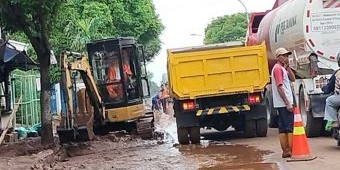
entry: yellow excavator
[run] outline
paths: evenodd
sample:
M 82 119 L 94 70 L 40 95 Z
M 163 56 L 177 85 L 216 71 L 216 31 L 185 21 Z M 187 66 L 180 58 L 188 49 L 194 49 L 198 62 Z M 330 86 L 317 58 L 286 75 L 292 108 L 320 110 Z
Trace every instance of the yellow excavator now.
M 143 139 L 152 138 L 154 127 L 154 117 L 153 112 L 145 107 L 144 98 L 149 97 L 150 95 L 146 72 L 144 52 L 142 46 L 136 43 L 135 39 L 128 37 L 123 37 L 119 38 L 104 39 L 91 42 L 87 44 L 87 55 L 75 52 L 62 52 L 60 56 L 61 64 L 61 88 L 63 92 L 66 108 L 61 120 L 60 124 L 57 128 L 60 142 L 64 143 L 90 140 L 96 135 L 106 133 L 112 131 L 123 130 L 140 135 Z M 85 88 L 80 89 L 80 84 L 84 84 Z

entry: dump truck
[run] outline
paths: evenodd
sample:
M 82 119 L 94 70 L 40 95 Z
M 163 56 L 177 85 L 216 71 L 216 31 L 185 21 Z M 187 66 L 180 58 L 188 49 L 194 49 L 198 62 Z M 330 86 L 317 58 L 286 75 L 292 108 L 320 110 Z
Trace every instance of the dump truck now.
M 267 61 L 265 44 L 247 47 L 241 42 L 231 42 L 227 43 L 170 49 L 167 50 L 167 69 L 170 95 L 174 100 L 174 115 L 176 119 L 178 140 L 180 144 L 200 143 L 200 128 L 206 128 L 208 129 L 213 128 L 219 131 L 227 130 L 231 126 L 237 131 L 243 131 L 245 137 L 264 137 L 267 133 L 267 120 L 266 107 L 263 99 L 265 87 L 269 81 L 268 65 Z
M 250 15 L 250 21 L 248 25 L 247 42 L 248 46 L 261 44 L 265 42 L 267 46 L 267 54 L 270 71 L 276 61 L 274 54 L 275 50 L 280 47 L 285 47 L 293 53 L 289 58 L 289 64 L 295 75 L 296 81 L 292 83 L 297 104 L 301 113 L 306 132 L 307 137 L 317 137 L 323 134 L 324 125 L 325 123 L 323 119 L 324 115 L 325 101 L 329 95 L 324 94 L 321 89 L 327 82 L 333 72 L 339 68 L 336 57 L 340 54 L 340 45 L 339 41 L 340 37 L 340 1 L 334 0 L 277 0 L 272 9 L 262 12 L 255 12 Z M 265 99 L 268 106 L 268 113 L 270 121 L 269 125 L 272 127 L 277 127 L 277 114 L 273 106 L 270 83 L 265 90 Z

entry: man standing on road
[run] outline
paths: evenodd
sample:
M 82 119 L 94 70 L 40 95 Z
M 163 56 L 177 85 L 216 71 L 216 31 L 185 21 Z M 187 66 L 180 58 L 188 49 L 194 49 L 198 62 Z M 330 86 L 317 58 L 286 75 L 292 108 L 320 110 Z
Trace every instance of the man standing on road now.
M 279 116 L 278 122 L 279 126 L 279 139 L 281 147 L 283 152 L 282 154 L 282 158 L 286 158 L 291 156 L 292 139 L 293 125 L 294 118 L 293 111 L 293 93 L 290 85 L 290 81 L 295 81 L 295 76 L 293 72 L 289 66 L 288 56 L 292 54 L 292 53 L 284 48 L 278 48 L 275 54 L 277 61 L 272 70 L 271 77 L 272 84 L 273 102 L 274 108 L 276 108 L 278 112 Z
M 162 83 L 160 92 L 161 96 L 160 98 L 162 103 L 163 108 L 163 112 L 166 113 L 168 103 L 167 102 L 167 98 L 169 97 L 166 86 L 165 85 L 164 83 L 163 85 Z

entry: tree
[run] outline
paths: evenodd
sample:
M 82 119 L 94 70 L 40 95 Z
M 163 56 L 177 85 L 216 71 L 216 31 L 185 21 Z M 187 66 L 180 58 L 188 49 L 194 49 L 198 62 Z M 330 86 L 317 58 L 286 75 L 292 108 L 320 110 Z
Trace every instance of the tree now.
M 237 13 L 239 14 L 228 15 L 224 15 L 226 16 L 219 17 L 211 22 L 205 29 L 205 33 L 204 44 L 208 44 L 219 43 L 234 41 L 243 40 L 246 34 L 247 26 L 246 15 L 242 13 Z
M 22 1 L 14 0 L 0 0 L 0 19 L 1 25 L 5 26 L 6 29 L 14 31 L 21 31 L 26 35 L 32 46 L 38 58 L 39 64 L 41 91 L 40 95 L 41 115 L 42 128 L 41 133 L 41 141 L 42 145 L 48 145 L 53 143 L 52 120 L 50 112 L 50 82 L 49 84 L 50 75 L 49 68 L 50 64 L 51 46 L 49 40 L 49 36 L 53 26 L 54 20 L 57 15 L 60 6 L 65 0 L 26 0 Z
M 56 21 L 57 25 L 53 35 L 52 41 L 57 51 L 60 50 L 70 49 L 80 51 L 85 51 L 86 43 L 96 39 L 111 37 L 127 36 L 136 38 L 137 41 L 145 46 L 145 52 L 147 61 L 151 60 L 160 51 L 161 43 L 159 36 L 164 28 L 158 16 L 155 12 L 155 9 L 151 0 L 90 0 L 70 0 L 62 6 L 63 12 L 61 12 Z
M 41 98 L 42 138 L 42 143 L 46 144 L 53 142 L 51 118 L 49 105 L 50 101 L 49 95 L 51 74 L 49 71 L 50 65 L 50 53 L 52 48 L 55 54 L 59 54 L 63 50 L 68 50 L 85 51 L 85 43 L 95 39 L 99 39 L 109 37 L 128 36 L 135 37 L 139 43 L 144 44 L 148 62 L 160 51 L 161 43 L 159 37 L 163 29 L 163 25 L 155 12 L 155 9 L 151 0 L 47 0 L 0 0 L 0 22 L 1 26 L 5 26 L 8 32 L 14 33 L 15 37 L 23 38 L 27 38 L 30 42 L 36 54 L 40 66 L 39 70 L 41 74 Z M 52 77 L 58 77 L 56 71 L 56 67 L 53 67 Z
M 81 52 L 86 51 L 86 43 L 96 39 L 100 39 L 106 37 L 113 36 L 115 28 L 113 27 L 111 14 L 110 9 L 107 5 L 96 1 L 96 0 L 89 1 L 79 0 L 70 0 L 62 6 L 63 10 L 59 15 L 56 21 L 57 27 L 53 33 L 54 35 L 52 40 L 54 43 L 57 51 L 66 50 L 80 51 Z M 62 44 L 58 43 L 62 41 Z
M 154 6 L 151 0 L 133 0 L 135 1 L 127 0 L 96 0 L 105 4 L 106 4 L 110 7 L 111 11 L 112 20 L 113 28 L 116 28 L 114 36 L 131 36 L 137 38 L 138 42 L 142 44 L 146 47 L 145 50 L 146 60 L 149 61 L 160 51 L 161 46 L 161 42 L 159 36 L 164 28 L 158 16 L 155 12 Z

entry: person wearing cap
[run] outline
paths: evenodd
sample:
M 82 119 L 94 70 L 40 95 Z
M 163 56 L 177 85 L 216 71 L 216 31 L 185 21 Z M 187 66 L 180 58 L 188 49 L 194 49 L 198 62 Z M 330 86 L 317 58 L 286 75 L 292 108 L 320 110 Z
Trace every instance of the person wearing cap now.
M 289 66 L 289 62 L 288 57 L 293 53 L 284 48 L 278 48 L 275 53 L 275 55 L 277 62 L 274 66 L 271 73 L 271 83 L 272 87 L 273 103 L 275 109 L 276 107 L 278 114 L 279 136 L 280 143 L 282 150 L 282 158 L 286 158 L 291 156 L 291 143 L 292 137 L 294 116 L 293 113 L 293 94 L 292 89 L 290 83 L 291 82 L 295 81 L 295 76 L 293 72 Z
M 327 125 L 326 123 L 325 130 L 330 132 L 332 128 L 338 128 L 337 114 L 338 110 L 340 107 L 340 72 L 338 68 L 332 75 L 329 80 L 329 81 L 326 86 L 322 87 L 322 91 L 326 94 L 332 94 L 331 96 L 327 97 L 326 102 L 325 109 L 325 113 L 324 120 L 327 120 Z M 338 67 L 339 66 L 340 68 L 340 52 L 337 56 Z

